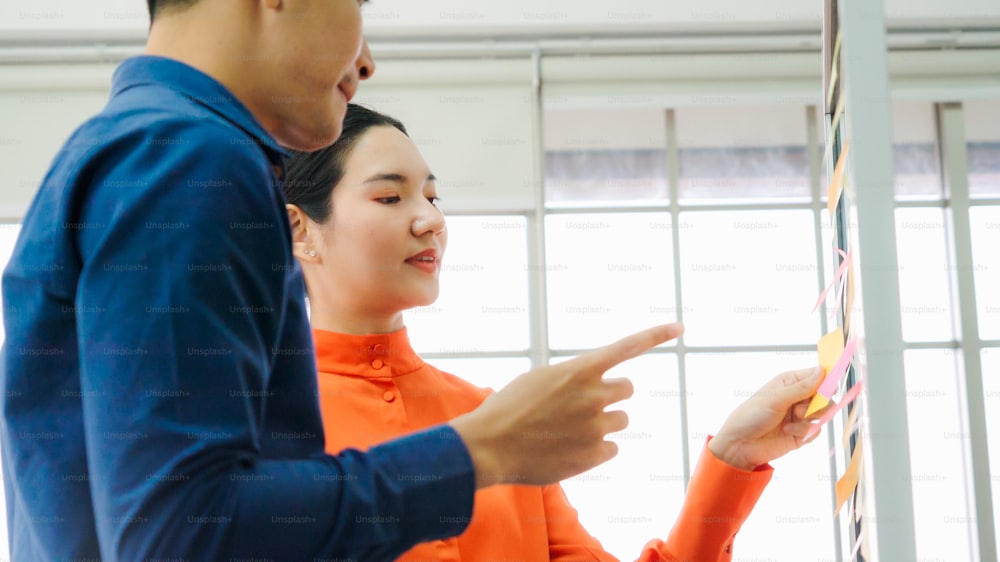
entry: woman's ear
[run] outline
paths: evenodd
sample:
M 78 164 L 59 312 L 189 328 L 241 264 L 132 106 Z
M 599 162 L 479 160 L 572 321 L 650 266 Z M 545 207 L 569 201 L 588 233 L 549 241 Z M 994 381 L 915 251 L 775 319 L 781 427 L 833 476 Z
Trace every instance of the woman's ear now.
M 297 206 L 293 204 L 286 204 L 286 210 L 288 214 L 289 222 L 291 231 L 293 255 L 303 263 L 317 263 L 320 261 L 317 249 L 314 245 L 313 239 L 310 235 L 313 228 L 311 219 Z

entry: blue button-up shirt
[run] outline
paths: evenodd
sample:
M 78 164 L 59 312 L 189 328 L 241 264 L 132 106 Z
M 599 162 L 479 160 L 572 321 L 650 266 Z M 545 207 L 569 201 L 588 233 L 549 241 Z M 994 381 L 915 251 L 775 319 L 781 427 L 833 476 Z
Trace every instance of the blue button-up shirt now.
M 317 374 L 304 300 L 304 280 L 291 252 L 290 232 L 280 182 L 286 153 L 232 94 L 211 77 L 174 60 L 144 56 L 125 61 L 116 71 L 106 109 L 80 127 L 62 147 L 29 210 L 2 284 L 6 336 L 2 359 L 2 435 L 4 479 L 12 557 L 16 562 L 75 560 L 238 560 L 391 559 L 417 542 L 459 534 L 471 515 L 475 478 L 467 450 L 455 432 L 445 425 L 370 450 L 326 456 L 317 395 Z

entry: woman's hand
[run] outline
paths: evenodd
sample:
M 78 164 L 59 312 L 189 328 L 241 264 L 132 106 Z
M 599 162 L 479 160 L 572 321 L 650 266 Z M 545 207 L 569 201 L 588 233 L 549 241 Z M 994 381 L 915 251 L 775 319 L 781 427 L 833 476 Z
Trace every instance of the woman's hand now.
M 807 438 L 807 434 L 814 424 L 811 420 L 819 417 L 826 408 L 805 419 L 805 413 L 811 400 L 822 380 L 820 367 L 809 369 L 785 372 L 770 381 L 732 412 L 718 433 L 708 444 L 709 449 L 722 461 L 734 467 L 749 471 L 780 457 L 815 439 L 819 431 Z

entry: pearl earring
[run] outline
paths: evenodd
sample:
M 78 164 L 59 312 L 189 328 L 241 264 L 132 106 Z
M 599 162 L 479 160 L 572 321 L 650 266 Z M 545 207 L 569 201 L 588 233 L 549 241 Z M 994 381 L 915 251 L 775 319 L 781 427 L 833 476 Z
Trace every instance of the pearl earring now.
M 306 254 L 307 255 L 311 257 L 316 257 L 317 254 L 315 250 L 310 249 L 305 252 Z

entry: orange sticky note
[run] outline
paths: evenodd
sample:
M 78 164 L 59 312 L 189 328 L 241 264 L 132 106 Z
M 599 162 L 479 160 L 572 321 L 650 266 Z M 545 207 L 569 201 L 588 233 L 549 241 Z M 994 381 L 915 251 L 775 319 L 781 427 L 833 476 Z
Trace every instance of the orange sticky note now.
M 842 330 L 838 327 L 833 331 L 827 334 L 820 339 L 817 345 L 819 359 L 819 363 L 824 372 L 824 375 L 828 375 L 844 351 L 844 339 Z M 807 417 L 820 410 L 829 403 L 829 397 L 816 393 L 813 398 L 806 413 Z
M 829 399 L 821 394 L 818 393 L 813 396 L 806 413 L 806 417 L 810 416 L 825 407 L 829 404 Z
M 857 486 L 861 464 L 862 439 L 859 435 L 853 454 L 845 472 L 836 483 L 836 505 L 834 515 L 838 513 L 843 505 Z
M 850 146 L 849 141 L 845 141 L 837 162 L 828 187 L 828 209 L 831 217 L 833 217 L 835 209 L 843 188 L 843 177 L 847 154 Z

